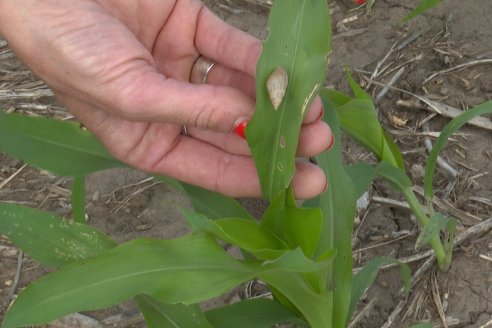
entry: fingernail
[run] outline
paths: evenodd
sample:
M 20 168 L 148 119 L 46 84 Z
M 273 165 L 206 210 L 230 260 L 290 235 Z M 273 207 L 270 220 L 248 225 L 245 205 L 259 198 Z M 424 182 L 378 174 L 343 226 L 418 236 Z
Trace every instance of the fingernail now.
M 328 150 L 330 150 L 334 145 L 335 141 L 335 137 L 333 135 L 330 143 L 327 149 Z
M 316 122 L 321 121 L 324 115 L 324 106 L 322 106 L 321 109 L 320 113 L 316 120 L 315 120 Z
M 248 119 L 238 119 L 234 125 L 233 131 L 235 134 L 243 139 L 247 139 L 246 138 L 245 130 L 249 121 Z
M 323 192 L 322 193 L 326 192 L 328 189 L 328 185 L 329 187 L 328 182 L 328 180 L 326 180 L 325 186 Z

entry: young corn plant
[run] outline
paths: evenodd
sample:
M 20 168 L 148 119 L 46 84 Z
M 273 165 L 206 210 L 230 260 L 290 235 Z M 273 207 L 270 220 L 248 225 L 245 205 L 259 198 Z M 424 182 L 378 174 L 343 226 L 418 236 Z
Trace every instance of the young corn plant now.
M 403 162 L 395 145 L 380 128 L 370 97 L 350 79 L 355 98 L 333 90 L 323 89 L 331 36 L 326 0 L 284 0 L 275 2 L 271 10 L 268 26 L 270 31 L 257 68 L 257 110 L 246 131 L 247 139 L 257 166 L 263 192 L 271 204 L 258 222 L 233 199 L 164 177 L 157 177 L 189 196 L 194 210 L 180 209 L 193 231 L 187 235 L 167 240 L 140 238 L 119 245 L 102 233 L 84 224 L 83 177 L 89 173 L 125 165 L 110 156 L 93 135 L 80 129 L 76 123 L 55 121 L 51 119 L 0 113 L 0 150 L 37 167 L 62 175 L 74 177 L 73 196 L 73 221 L 67 221 L 52 214 L 21 206 L 0 203 L 0 232 L 37 261 L 56 270 L 36 281 L 22 291 L 4 318 L 2 327 L 9 328 L 43 324 L 70 313 L 104 308 L 132 298 L 136 301 L 149 327 L 269 327 L 281 322 L 291 322 L 301 327 L 346 327 L 361 295 L 374 280 L 379 266 L 395 260 L 380 258 L 371 261 L 357 275 L 352 275 L 351 238 L 357 198 L 366 190 L 375 174 L 383 175 L 401 189 L 417 213 L 420 204 L 412 198 L 410 183 L 403 170 Z M 326 174 L 330 188 L 323 194 L 299 207 L 294 199 L 291 184 L 295 168 L 295 153 L 301 123 L 306 109 L 319 92 L 326 109 L 325 119 L 331 126 L 336 139 L 332 149 L 315 158 Z M 224 293 L 236 286 L 254 278 L 262 279 L 270 288 L 274 299 L 252 299 L 205 311 L 200 310 L 199 303 Z M 361 162 L 351 166 L 342 165 L 340 127 L 375 153 L 383 162 L 375 168 Z M 492 111 L 490 103 L 468 112 L 468 117 L 450 123 L 450 128 L 442 133 L 442 141 L 472 116 Z M 428 228 L 421 240 L 444 248 L 436 228 Z M 220 247 L 219 241 L 238 246 L 244 254 L 244 259 L 233 258 Z M 442 222 L 424 215 L 419 218 L 423 227 L 443 227 Z M 401 265 L 403 276 L 408 282 L 409 268 Z M 271 83 L 280 85 L 280 101 L 275 91 Z M 443 147 L 438 141 L 434 148 Z
M 350 318 L 356 300 L 371 281 L 370 274 L 354 278 L 358 289 L 352 289 L 351 251 L 350 242 L 357 191 L 341 164 L 339 143 L 335 145 L 336 151 L 322 155 L 318 159 L 329 175 L 334 190 L 343 184 L 343 193 L 328 191 L 318 200 L 319 207 L 297 207 L 290 185 L 295 169 L 295 152 L 303 115 L 324 82 L 331 37 L 327 3 L 323 0 L 289 0 L 277 2 L 271 10 L 269 22 L 270 36 L 264 44 L 257 72 L 257 111 L 247 130 L 248 140 L 257 165 L 264 194 L 272 203 L 259 223 L 232 199 L 166 178 L 159 177 L 190 196 L 195 211 L 181 210 L 194 232 L 172 240 L 138 239 L 118 245 L 102 233 L 83 224 L 83 177 L 88 173 L 124 165 L 111 157 L 91 134 L 78 128 L 77 124 L 41 118 L 30 118 L 12 114 L 0 114 L 0 149 L 33 165 L 56 173 L 74 177 L 73 198 L 74 222 L 70 223 L 52 214 L 20 206 L 0 204 L 0 231 L 33 258 L 43 264 L 57 269 L 24 289 L 3 319 L 3 328 L 44 324 L 69 313 L 104 308 L 133 297 L 141 310 L 149 327 L 266 327 L 286 321 L 317 328 L 344 327 Z M 253 278 L 259 278 L 270 286 L 275 299 L 255 299 L 203 312 L 199 306 L 200 302 L 219 295 Z M 280 100 L 275 102 L 266 85 L 278 83 L 270 76 L 273 71 L 287 82 Z M 244 259 L 233 258 L 220 247 L 218 240 L 240 247 L 244 254 Z M 333 128 L 337 135 L 336 115 L 332 112 Z

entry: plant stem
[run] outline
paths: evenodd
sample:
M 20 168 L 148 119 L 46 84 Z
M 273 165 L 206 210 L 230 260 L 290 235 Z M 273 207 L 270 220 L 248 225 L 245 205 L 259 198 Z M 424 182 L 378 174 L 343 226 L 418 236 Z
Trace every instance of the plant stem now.
M 417 198 L 414 193 L 410 188 L 406 188 L 403 193 L 407 201 L 421 226 L 425 226 L 429 223 L 429 219 L 425 214 Z M 441 241 L 439 235 L 432 238 L 430 243 L 436 254 L 439 269 L 446 272 L 450 264 L 451 256 L 447 256 Z

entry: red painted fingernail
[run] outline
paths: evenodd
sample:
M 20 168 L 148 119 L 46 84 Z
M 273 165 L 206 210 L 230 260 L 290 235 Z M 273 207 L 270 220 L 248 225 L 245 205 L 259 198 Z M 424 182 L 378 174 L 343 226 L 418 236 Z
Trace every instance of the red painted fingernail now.
M 334 136 L 333 135 L 330 143 L 327 149 L 328 150 L 329 150 L 334 146 L 335 140 Z
M 355 0 L 355 1 L 357 5 L 361 5 L 365 3 L 367 1 L 365 0 Z
M 247 139 L 246 138 L 245 130 L 249 121 L 247 120 L 241 120 L 243 121 L 238 121 L 234 126 L 234 133 L 243 139 Z

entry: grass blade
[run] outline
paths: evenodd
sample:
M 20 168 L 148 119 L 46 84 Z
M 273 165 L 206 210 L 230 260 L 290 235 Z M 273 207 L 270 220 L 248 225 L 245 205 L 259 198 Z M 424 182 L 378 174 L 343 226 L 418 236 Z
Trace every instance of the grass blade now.
M 401 23 L 405 23 L 414 18 L 420 15 L 426 11 L 438 5 L 441 1 L 442 0 L 422 0 L 416 8 L 414 9 L 407 15 L 401 20 Z
M 71 223 L 52 214 L 28 207 L 0 203 L 0 233 L 7 236 L 13 243 L 34 259 L 43 265 L 55 267 L 71 262 L 78 259 L 83 259 L 97 255 L 104 251 L 115 247 L 116 243 L 100 232 L 84 224 Z
M 32 117 L 16 114 L 7 114 L 0 111 L 0 150 L 39 168 L 47 170 L 59 175 L 68 176 L 82 176 L 100 170 L 117 167 L 124 167 L 124 164 L 116 160 L 109 154 L 95 137 L 87 131 L 81 130 L 76 122 L 69 122 L 40 117 Z
M 328 8 L 326 1 L 300 0 L 285 0 L 274 2 L 270 13 L 268 25 L 269 35 L 263 46 L 261 56 L 257 65 L 256 80 L 256 111 L 246 130 L 247 139 L 255 161 L 264 196 L 271 199 L 288 187 L 295 172 L 295 160 L 300 128 L 305 111 L 313 100 L 324 81 L 328 62 L 327 57 L 331 47 L 331 27 Z M 267 79 L 279 66 L 286 71 L 288 78 L 288 84 L 285 95 L 278 109 L 274 109 L 266 88 Z
M 444 147 L 449 137 L 458 130 L 465 124 L 476 116 L 492 113 L 492 101 L 488 101 L 473 108 L 467 111 L 450 121 L 441 132 L 439 137 L 434 144 L 432 150 L 429 155 L 425 168 L 424 187 L 425 196 L 426 200 L 431 201 L 433 196 L 433 182 L 436 166 L 437 158 L 440 152 Z

